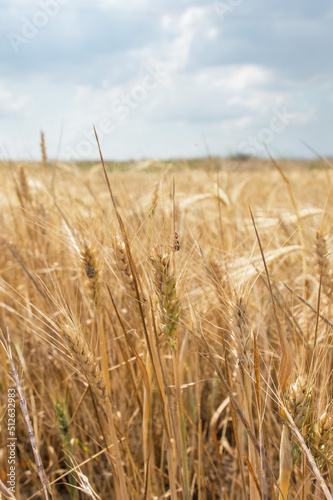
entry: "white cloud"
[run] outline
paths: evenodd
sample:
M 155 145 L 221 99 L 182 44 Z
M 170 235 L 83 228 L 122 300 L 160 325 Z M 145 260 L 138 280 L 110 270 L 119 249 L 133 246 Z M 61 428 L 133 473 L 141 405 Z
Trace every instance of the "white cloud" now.
M 312 122 L 313 121 L 317 118 L 317 114 L 315 108 L 311 108 L 303 112 L 301 111 L 294 111 L 294 113 L 291 107 L 291 109 L 292 121 L 294 125 L 305 125 Z
M 202 7 L 189 7 L 189 8 L 185 10 L 178 23 L 179 28 L 182 29 L 187 29 L 192 27 L 196 25 L 201 21 L 202 21 L 205 15 L 206 11 L 206 9 Z
M 170 36 L 172 36 L 172 40 L 169 44 L 166 51 L 168 62 L 168 67 L 170 71 L 177 71 L 185 69 L 188 63 L 191 49 L 195 38 L 202 36 L 202 32 L 207 31 L 207 36 L 210 32 L 210 37 L 215 37 L 215 28 L 209 29 L 208 9 L 205 7 L 188 7 L 180 16 L 177 12 L 175 15 L 165 14 L 161 17 L 161 28 Z
M 26 109 L 30 102 L 30 98 L 26 95 L 22 94 L 23 95 L 17 95 L 13 92 L 8 90 L 3 83 L 0 82 L 0 109 L 6 112 L 18 112 L 22 111 Z
M 117 9 L 126 11 L 141 10 L 146 9 L 149 5 L 149 0 L 125 0 L 127 1 L 119 0 L 99 0 L 99 3 L 102 9 Z
M 172 16 L 168 14 L 163 14 L 161 20 L 161 25 L 162 29 L 167 30 L 168 30 L 171 28 L 173 21 L 173 20 Z
M 212 85 L 214 87 L 220 87 L 237 91 L 241 91 L 249 87 L 253 87 L 260 84 L 267 84 L 271 81 L 272 75 L 271 77 L 270 71 L 262 67 L 254 65 L 240 65 L 242 66 L 230 67 L 231 68 L 226 67 L 224 71 L 225 75 L 221 78 L 214 81 Z
M 218 30 L 215 28 L 210 28 L 207 33 L 207 35 L 206 33 L 207 38 L 211 39 L 215 39 L 216 38 L 218 34 Z

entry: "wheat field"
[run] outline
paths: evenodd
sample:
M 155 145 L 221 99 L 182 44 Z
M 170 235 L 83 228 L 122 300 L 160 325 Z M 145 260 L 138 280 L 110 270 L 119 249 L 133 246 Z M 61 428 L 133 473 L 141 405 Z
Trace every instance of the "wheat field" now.
M 0 205 L 1 231 L 0 278 L 1 376 L 0 490 L 4 498 L 95 499 L 194 499 L 203 500 L 316 499 L 333 498 L 333 412 L 332 263 L 331 258 L 333 217 L 332 176 L 329 164 L 283 161 L 205 159 L 174 162 L 146 162 L 84 166 L 47 161 L 45 150 L 42 163 L 5 163 L 1 165 Z M 8 431 L 10 422 L 9 395 L 15 410 L 15 488 L 9 489 Z

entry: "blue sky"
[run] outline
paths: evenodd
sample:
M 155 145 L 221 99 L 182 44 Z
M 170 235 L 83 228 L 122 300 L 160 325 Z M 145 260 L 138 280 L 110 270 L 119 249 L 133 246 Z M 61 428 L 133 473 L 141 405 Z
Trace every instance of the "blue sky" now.
M 331 63 L 333 42 L 333 6 L 331 1 L 296 0 L 291 1 L 228 0 L 224 1 L 150 0 L 37 0 L 2 0 L 0 8 L 0 158 L 39 159 L 39 131 L 44 129 L 48 153 L 51 158 L 82 160 L 97 158 L 97 148 L 92 135 L 93 123 L 97 129 L 105 158 L 118 160 L 149 158 L 194 157 L 209 154 L 224 156 L 241 152 L 265 156 L 265 144 L 276 157 L 311 157 L 310 153 L 299 140 L 304 140 L 324 156 L 332 156 L 333 67 Z

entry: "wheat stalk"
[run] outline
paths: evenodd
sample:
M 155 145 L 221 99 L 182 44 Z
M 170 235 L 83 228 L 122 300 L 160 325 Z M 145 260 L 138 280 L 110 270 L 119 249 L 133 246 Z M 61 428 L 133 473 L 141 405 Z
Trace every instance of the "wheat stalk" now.
M 8 349 L 7 351 L 11 366 L 17 390 L 19 396 L 20 406 L 23 414 L 24 420 L 28 433 L 33 452 L 34 457 L 42 487 L 43 492 L 45 500 L 49 500 L 52 496 L 45 472 L 38 446 L 37 445 L 35 434 L 32 426 L 30 417 L 28 411 L 27 405 L 22 388 L 18 374 L 15 367 L 13 359 L 10 345 L 8 343 Z

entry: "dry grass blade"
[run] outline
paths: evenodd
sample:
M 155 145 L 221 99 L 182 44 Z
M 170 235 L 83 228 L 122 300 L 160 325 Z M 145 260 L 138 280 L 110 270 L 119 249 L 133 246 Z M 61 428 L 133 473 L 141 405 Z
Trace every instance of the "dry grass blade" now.
M 215 448 L 216 454 L 218 458 L 219 464 L 221 469 L 223 469 L 222 459 L 221 454 L 219 448 L 219 444 L 217 434 L 217 426 L 218 420 L 220 416 L 222 413 L 230 403 L 230 399 L 228 396 L 220 405 L 216 410 L 210 422 L 210 430 L 213 441 Z
M 252 466 L 247 455 L 245 454 L 244 453 L 243 457 L 246 464 L 252 477 L 254 481 L 258 492 L 260 496 L 260 498 L 264 498 L 263 497 L 257 478 L 255 474 Z
M 295 434 L 300 445 L 309 462 L 309 463 L 324 494 L 327 500 L 333 500 L 333 496 L 330 491 L 317 466 L 313 456 L 307 446 L 293 419 L 285 406 L 283 406 L 283 410 L 285 414 L 286 418 L 290 425 L 292 432 Z
M 4 484 L 0 479 L 0 492 L 6 496 L 9 500 L 16 500 L 16 498 L 13 494 Z
M 288 191 L 297 219 L 298 227 L 300 234 L 300 238 L 303 251 L 302 256 L 303 254 L 303 268 L 304 276 L 306 276 L 306 271 L 307 267 L 305 255 L 305 242 L 303 228 L 300 215 L 297 206 L 296 202 L 291 186 L 290 181 L 277 162 L 271 155 L 268 150 L 268 153 L 271 161 L 280 174 L 287 186 Z
M 36 281 L 20 258 L 12 247 L 6 240 L 2 239 L 3 242 L 11 252 L 14 257 L 19 263 L 22 268 L 29 278 L 33 283 L 37 290 L 44 299 L 46 298 L 45 294 L 44 293 L 41 289 Z
M 25 424 L 27 429 L 38 473 L 38 475 L 42 485 L 42 489 L 44 496 L 45 500 L 52 499 L 52 494 L 48 483 L 43 465 L 38 447 L 36 441 L 35 434 L 33 429 L 28 411 L 27 404 L 23 392 L 19 378 L 14 363 L 11 350 L 10 344 L 8 338 L 8 348 L 6 349 L 11 366 L 17 390 L 19 397 L 20 405 L 23 415 Z
M 114 207 L 117 219 L 123 239 L 127 254 L 128 260 L 132 275 L 134 288 L 136 293 L 136 296 L 138 301 L 138 305 L 147 342 L 148 347 L 149 349 L 148 333 L 146 327 L 144 316 L 143 305 L 142 307 L 143 302 L 140 295 L 139 289 L 138 276 L 135 270 L 135 268 L 131 253 L 130 246 L 123 221 L 120 215 L 115 201 L 106 169 L 97 134 L 95 127 L 94 126 L 94 130 L 97 143 L 105 177 L 107 184 L 113 207 Z
M 289 434 L 289 430 L 288 426 L 284 425 L 283 426 L 281 437 L 280 450 L 280 465 L 279 482 L 281 491 L 279 496 L 279 500 L 283 500 L 287 499 L 288 495 L 291 474 L 292 472 L 292 448 L 290 439 Z
M 112 295 L 110 288 L 108 285 L 106 285 L 108 290 L 109 296 L 117 316 L 117 318 L 124 334 L 127 342 L 132 352 L 136 359 L 142 375 L 148 394 L 150 393 L 150 386 L 147 371 L 140 357 L 135 348 L 133 343 L 132 343 L 127 331 L 122 320 L 120 316 Z
M 284 284 L 284 285 L 296 298 L 302 302 L 314 313 L 316 317 L 318 316 L 328 325 L 333 328 L 333 324 L 327 317 L 322 314 L 314 307 L 311 304 L 298 294 L 291 288 L 285 283 Z
M 318 157 L 327 168 L 326 171 L 326 177 L 328 182 L 328 186 L 331 187 L 331 178 L 328 172 L 328 170 L 333 168 L 333 166 L 331 162 L 326 158 L 321 155 L 311 146 L 305 141 L 301 139 L 300 142 L 301 142 L 313 153 Z
M 293 358 L 290 346 L 284 331 L 282 327 L 278 318 L 275 303 L 273 291 L 271 285 L 269 274 L 265 258 L 260 239 L 256 226 L 254 218 L 250 208 L 250 212 L 253 223 L 263 262 L 264 266 L 272 302 L 272 306 L 278 333 L 280 342 L 281 350 L 281 359 L 278 376 L 279 388 L 280 395 L 283 395 L 288 383 L 294 364 Z
M 260 374 L 259 359 L 259 355 L 257 342 L 257 338 L 256 334 L 253 335 L 254 347 L 254 366 L 255 370 L 256 386 L 256 393 L 258 409 L 259 417 L 261 421 L 263 415 L 262 410 L 262 404 L 260 390 Z
M 245 428 L 249 437 L 253 444 L 256 450 L 260 453 L 260 445 L 256 437 L 252 431 L 251 427 L 245 417 L 233 393 L 221 371 L 218 366 L 215 360 L 214 354 L 212 353 L 211 349 L 203 335 L 201 335 L 204 344 L 206 349 L 209 356 L 209 361 L 214 368 L 218 376 L 221 383 L 224 388 L 230 399 L 230 403 L 234 406 L 235 414 L 239 417 Z M 273 480 L 276 485 L 276 480 L 273 472 L 266 460 L 265 464 L 265 468 Z
M 261 483 L 262 487 L 260 492 L 263 500 L 267 500 L 267 482 L 265 472 L 265 448 L 264 444 L 263 423 L 263 419 L 264 415 L 262 406 L 260 384 L 260 377 L 259 354 L 257 342 L 257 338 L 256 334 L 253 335 L 254 347 L 254 364 L 256 384 L 256 391 L 258 412 L 259 424 L 260 447 L 261 469 Z

